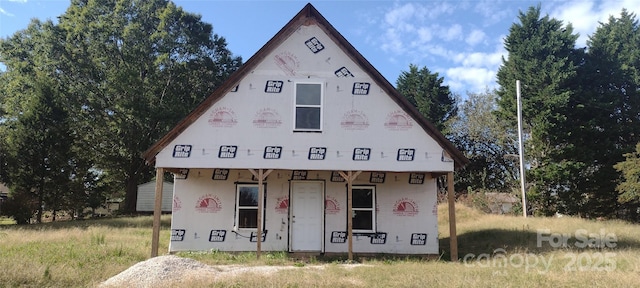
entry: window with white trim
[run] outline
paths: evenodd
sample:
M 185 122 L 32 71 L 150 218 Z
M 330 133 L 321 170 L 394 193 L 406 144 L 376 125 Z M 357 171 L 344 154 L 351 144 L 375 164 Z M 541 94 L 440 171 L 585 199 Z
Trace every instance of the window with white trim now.
M 296 83 L 295 87 L 295 100 L 294 123 L 294 131 L 322 131 L 322 114 L 323 92 L 323 83 Z
M 237 186 L 235 222 L 238 229 L 257 229 L 258 218 L 259 188 L 258 184 L 238 184 Z M 266 191 L 265 196 L 266 198 Z
M 352 222 L 353 232 L 375 232 L 376 228 L 375 193 L 375 186 L 352 186 L 352 207 L 353 215 Z

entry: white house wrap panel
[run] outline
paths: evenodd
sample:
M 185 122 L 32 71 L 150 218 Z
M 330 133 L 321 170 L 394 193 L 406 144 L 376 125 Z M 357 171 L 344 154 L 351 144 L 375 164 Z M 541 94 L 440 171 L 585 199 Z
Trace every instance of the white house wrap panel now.
M 157 167 L 181 167 L 204 168 L 210 167 L 286 169 L 297 169 L 304 160 L 306 169 L 327 170 L 337 167 L 348 170 L 424 171 L 427 166 L 430 171 L 452 171 L 454 162 L 443 154 L 444 149 L 422 130 L 415 120 L 410 116 L 354 62 L 316 25 L 303 26 L 269 55 L 239 83 L 236 91 L 228 93 L 215 104 L 156 156 Z M 320 132 L 294 132 L 294 91 L 296 83 L 319 83 L 324 87 L 322 128 Z M 312 37 L 321 40 L 325 48 L 315 54 L 303 43 Z M 321 161 L 309 160 L 309 152 L 313 147 L 326 149 L 325 158 Z M 267 147 L 281 147 L 280 159 L 265 159 L 264 154 Z M 370 154 L 367 161 L 353 161 L 357 148 Z M 351 76 L 336 76 L 336 70 L 347 66 Z M 187 157 L 181 154 L 177 155 L 175 150 L 187 146 L 191 152 Z M 398 161 L 399 155 L 406 158 L 408 152 L 412 157 L 405 161 Z M 287 59 L 287 65 L 280 64 Z
M 438 254 L 436 182 L 432 176 L 454 171 L 454 166 L 464 165 L 466 159 L 383 78 L 309 3 L 249 61 L 184 120 L 145 154 L 146 160 L 173 172 L 175 176 L 170 251 L 201 250 L 254 251 L 259 238 L 262 251 L 348 253 L 348 220 L 347 183 L 338 171 L 361 171 L 352 184 L 353 253 Z M 258 181 L 249 169 L 265 169 L 272 171 L 264 181 L 265 199 L 259 199 Z M 262 235 L 257 235 L 259 202 L 264 202 Z
M 256 230 L 236 228 L 239 224 L 234 221 L 236 210 L 235 192 L 237 183 L 257 183 L 248 170 L 230 170 L 227 180 L 212 180 L 213 169 L 192 169 L 186 179 L 176 179 L 172 224 L 170 251 L 210 250 L 231 251 L 254 251 L 256 243 Z M 375 232 L 354 233 L 353 245 L 355 253 L 434 254 L 438 254 L 436 184 L 431 178 L 422 184 L 409 184 L 409 173 L 386 173 L 384 183 L 371 183 L 371 171 L 360 175 L 355 181 L 354 186 L 375 187 L 376 195 L 375 211 L 376 209 Z M 293 171 L 287 170 L 274 170 L 266 180 L 266 191 L 263 250 L 268 251 L 290 251 L 289 235 L 293 227 L 290 213 L 293 208 L 289 206 L 290 200 Z M 346 234 L 347 192 L 345 182 L 332 182 L 331 171 L 307 171 L 306 180 L 298 182 L 318 182 L 324 185 L 323 217 L 324 227 L 318 227 L 325 243 L 318 252 L 337 253 L 347 253 Z

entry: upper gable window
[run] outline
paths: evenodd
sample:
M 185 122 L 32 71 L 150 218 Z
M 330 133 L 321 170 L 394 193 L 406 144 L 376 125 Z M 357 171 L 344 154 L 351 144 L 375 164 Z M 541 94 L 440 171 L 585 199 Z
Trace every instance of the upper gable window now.
M 295 109 L 294 113 L 295 121 L 294 131 L 322 131 L 322 117 L 323 87 L 322 83 L 296 83 L 295 94 Z

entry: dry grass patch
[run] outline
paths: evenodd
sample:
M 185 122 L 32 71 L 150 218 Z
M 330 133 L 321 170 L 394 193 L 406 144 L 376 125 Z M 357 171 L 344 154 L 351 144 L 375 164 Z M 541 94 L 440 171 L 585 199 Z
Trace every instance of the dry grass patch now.
M 0 227 L 0 282 L 2 287 L 85 287 L 94 285 L 124 270 L 130 266 L 149 257 L 151 243 L 151 217 L 110 219 L 39 224 L 24 226 L 13 225 Z M 161 234 L 161 239 L 169 240 L 168 216 L 163 216 L 165 226 Z M 161 249 L 168 251 L 168 241 L 161 241 Z
M 440 243 L 444 261 L 408 259 L 381 258 L 365 260 L 357 265 L 342 265 L 344 259 L 309 259 L 304 262 L 289 258 L 286 252 L 264 253 L 258 261 L 253 253 L 225 253 L 212 251 L 205 253 L 177 253 L 180 257 L 193 259 L 212 267 L 213 274 L 201 273 L 183 273 L 181 279 L 164 281 L 153 287 L 174 287 L 176 283 L 184 287 L 419 287 L 423 286 L 450 287 L 577 287 L 592 286 L 615 287 L 633 287 L 640 283 L 640 230 L 638 225 L 617 221 L 593 221 L 570 217 L 556 218 L 524 218 L 512 216 L 489 215 L 457 204 L 458 236 L 461 261 L 454 263 L 448 261 L 448 212 L 444 204 L 439 209 Z M 20 226 L 0 226 L 0 287 L 93 287 L 139 263 L 148 259 L 150 253 L 152 217 L 147 216 Z M 616 235 L 616 248 L 575 248 L 577 229 L 597 234 L 602 231 Z M 550 233 L 569 234 L 569 247 L 553 247 L 548 243 L 537 245 L 538 231 L 544 229 Z M 160 239 L 160 251 L 168 251 L 170 228 L 170 216 L 164 214 Z M 502 249 L 500 254 L 493 253 L 498 249 Z

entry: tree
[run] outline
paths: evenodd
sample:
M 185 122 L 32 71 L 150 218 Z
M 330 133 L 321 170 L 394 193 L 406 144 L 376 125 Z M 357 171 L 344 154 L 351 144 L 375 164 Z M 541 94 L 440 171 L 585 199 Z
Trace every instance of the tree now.
M 408 72 L 403 71 L 396 81 L 397 90 L 402 95 L 414 106 L 418 109 L 420 113 L 430 121 L 441 131 L 445 128 L 445 123 L 457 114 L 457 107 L 456 99 L 447 85 L 443 85 L 444 77 L 439 77 L 438 73 L 432 73 L 425 67 L 419 70 L 415 64 L 410 64 Z
M 486 91 L 482 93 L 474 93 L 468 94 L 468 98 L 460 105 L 460 113 L 449 122 L 445 131 L 453 143 L 464 152 L 470 163 L 457 172 L 456 183 L 456 191 L 487 189 L 508 192 L 515 186 L 519 171 L 517 160 L 517 142 L 514 129 L 507 129 L 505 121 L 498 119 L 495 113 L 497 107 L 496 102 L 497 96 L 495 91 Z
M 581 183 L 580 191 L 586 196 L 585 209 L 592 211 L 598 216 L 612 216 L 621 208 L 637 214 L 637 202 L 629 200 L 627 192 L 620 195 L 620 202 L 626 207 L 619 207 L 618 194 L 615 188 L 617 179 L 628 172 L 613 167 L 630 167 L 615 163 L 623 162 L 625 155 L 631 155 L 640 138 L 640 100 L 640 30 L 635 15 L 623 9 L 619 18 L 611 16 L 608 21 L 599 25 L 594 34 L 589 37 L 585 63 L 581 71 L 582 87 L 576 101 L 578 109 L 575 109 L 573 117 L 581 120 L 579 127 L 574 135 L 577 144 L 574 154 L 588 164 L 582 172 L 586 180 Z
M 520 23 L 514 23 L 509 30 L 509 34 L 505 40 L 505 48 L 509 54 L 497 72 L 498 88 L 498 118 L 509 121 L 509 127 L 516 127 L 516 80 L 522 80 L 522 111 L 524 128 L 528 137 L 526 144 L 526 156 L 531 167 L 526 180 L 531 184 L 530 193 L 538 210 L 545 214 L 551 214 L 559 209 L 576 213 L 575 209 L 561 206 L 573 202 L 566 202 L 556 206 L 558 195 L 575 192 L 572 178 L 581 168 L 582 164 L 568 161 L 563 157 L 564 149 L 571 144 L 564 141 L 569 132 L 567 122 L 567 111 L 570 107 L 576 83 L 578 65 L 581 59 L 582 50 L 574 48 L 578 34 L 572 34 L 572 25 L 564 26 L 562 22 L 548 16 L 540 17 L 540 5 L 519 13 Z
M 620 192 L 620 201 L 624 203 L 632 201 L 640 200 L 640 143 L 638 143 L 634 152 L 625 154 L 625 160 L 615 165 L 615 169 L 622 173 L 624 181 L 617 185 L 617 191 Z
M 19 31 L 9 38 L 0 40 L 0 60 L 6 67 L 6 71 L 0 74 L 0 107 L 4 107 L 5 112 L 0 117 L 0 141 L 4 141 L 0 148 L 0 181 L 10 184 L 13 182 L 17 185 L 12 203 L 20 215 L 13 215 L 19 218 L 30 217 L 37 211 L 38 219 L 41 219 L 43 204 L 47 210 L 53 210 L 54 220 L 57 210 L 80 209 L 73 203 L 84 202 L 90 187 L 86 175 L 94 173 L 95 167 L 90 154 L 80 147 L 79 136 L 82 131 L 78 131 L 76 118 L 71 117 L 76 114 L 71 109 L 67 89 L 70 85 L 64 83 L 60 61 L 63 50 L 62 31 L 50 21 L 41 22 L 35 18 L 25 30 Z M 47 170 L 56 171 L 51 178 L 46 178 L 46 189 L 38 192 L 43 183 L 36 178 L 18 173 L 33 168 L 24 166 L 32 165 L 21 156 L 23 152 L 17 152 L 19 141 L 28 141 L 38 129 L 53 134 L 63 147 L 47 153 L 66 154 L 58 161 L 50 161 L 53 157 L 47 156 Z M 45 152 L 54 144 L 35 142 L 32 144 Z M 43 123 L 29 123 L 32 118 Z M 33 212 L 28 212 L 31 206 L 35 207 Z M 18 141 L 9 144 L 10 138 Z M 54 117 L 58 121 L 48 121 Z M 57 137 L 55 131 L 61 132 Z
M 625 160 L 618 163 L 613 167 L 622 174 L 622 181 L 617 185 L 616 190 L 619 194 L 619 200 L 623 206 L 625 204 L 625 215 L 621 215 L 630 220 L 636 221 L 640 220 L 640 216 L 638 211 L 640 208 L 640 142 L 636 146 L 635 151 L 625 154 Z
M 25 107 L 26 109 L 18 113 L 15 118 L 9 120 L 9 128 L 5 134 L 11 169 L 7 171 L 12 199 L 27 202 L 21 204 L 28 208 L 34 201 L 36 205 L 36 222 L 42 222 L 43 213 L 45 209 L 56 211 L 62 208 L 62 200 L 69 189 L 71 167 L 69 161 L 72 157 L 70 152 L 73 142 L 69 126 L 69 119 L 59 100 L 55 86 L 45 77 L 36 79 L 33 93 Z
M 69 169 L 67 160 L 71 157 L 68 153 L 71 146 L 70 125 L 64 103 L 62 87 L 56 77 L 56 55 L 61 51 L 55 37 L 59 34 L 51 21 L 42 22 L 34 19 L 26 29 L 18 32 L 9 38 L 0 40 L 0 62 L 6 66 L 6 70 L 0 74 L 0 107 L 4 110 L 0 120 L 0 136 L 3 140 L 4 151 L 0 161 L 3 170 L 0 177 L 11 189 L 12 216 L 20 223 L 26 223 L 35 213 L 38 221 L 42 221 L 43 205 L 54 210 L 61 208 L 58 198 L 68 191 L 65 187 L 69 179 L 65 176 Z
M 212 33 L 212 25 L 201 22 L 200 16 L 188 13 L 167 0 L 115 0 L 107 1 L 73 0 L 67 11 L 61 16 L 59 26 L 65 36 L 63 40 L 64 52 L 60 62 L 63 80 L 69 85 L 78 125 L 76 129 L 84 138 L 86 152 L 95 155 L 96 164 L 106 182 L 115 184 L 110 189 L 115 192 L 125 187 L 125 211 L 135 211 L 137 185 L 152 178 L 151 170 L 139 156 L 239 67 L 241 59 L 233 56 L 226 48 L 226 40 Z

